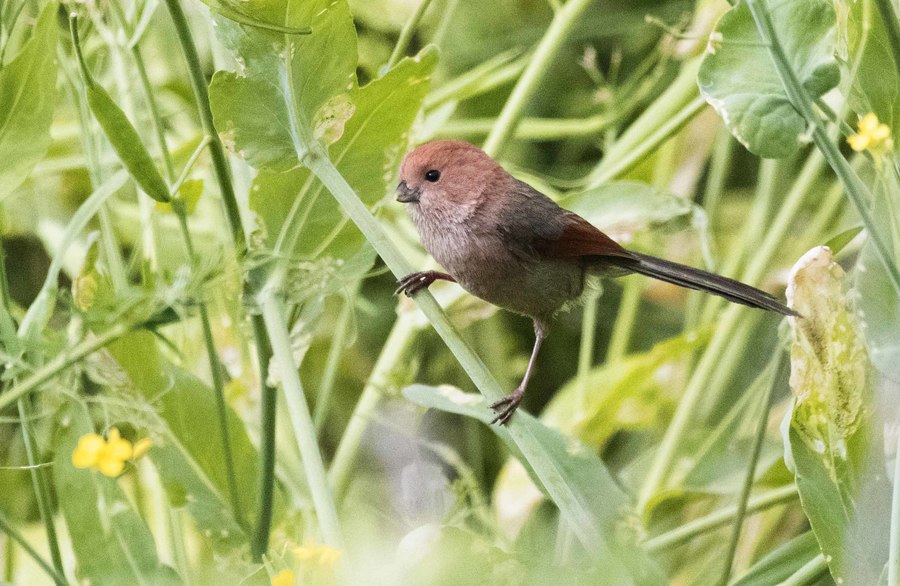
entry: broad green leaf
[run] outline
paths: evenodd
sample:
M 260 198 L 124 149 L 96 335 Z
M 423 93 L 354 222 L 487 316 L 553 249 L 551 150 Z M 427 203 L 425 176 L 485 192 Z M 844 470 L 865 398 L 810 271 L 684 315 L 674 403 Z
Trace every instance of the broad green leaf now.
M 112 99 L 102 86 L 91 81 L 86 91 L 88 104 L 107 138 L 120 159 L 140 187 L 151 197 L 159 202 L 170 202 L 169 189 L 138 133 L 125 114 Z
M 890 491 L 884 472 L 884 456 L 880 431 L 881 423 L 871 405 L 873 401 L 866 348 L 844 289 L 844 274 L 826 247 L 817 247 L 805 254 L 793 267 L 787 294 L 789 305 L 804 317 L 790 318 L 792 329 L 791 366 L 790 384 L 794 399 L 783 430 L 786 462 L 795 474 L 801 503 L 835 580 L 847 584 L 875 584 L 887 558 L 888 518 L 882 513 L 890 508 Z
M 717 29 L 719 39 L 712 39 L 698 75 L 701 92 L 709 104 L 716 109 L 735 138 L 753 153 L 765 158 L 782 158 L 796 152 L 807 129 L 803 118 L 790 103 L 767 47 L 763 44 L 746 3 L 740 2 L 720 19 Z M 836 20 L 833 4 L 827 0 L 796 0 L 788 2 L 767 2 L 779 38 L 791 65 L 811 99 L 820 97 L 840 82 L 840 70 L 834 57 Z
M 807 531 L 772 551 L 758 561 L 736 582 L 733 586 L 768 586 L 781 583 L 798 571 L 801 567 L 821 553 L 813 531 Z
M 623 543 L 627 531 L 629 505 L 628 498 L 615 481 L 603 463 L 592 451 L 576 440 L 565 436 L 555 429 L 543 424 L 525 412 L 520 411 L 515 415 L 526 424 L 533 435 L 553 461 L 554 465 L 568 481 L 596 525 L 598 541 L 596 551 L 592 552 L 605 572 L 607 582 L 613 584 L 652 584 L 665 582 L 660 571 L 650 559 L 645 557 L 635 545 Z M 433 387 L 421 385 L 413 385 L 402 390 L 406 398 L 424 407 L 471 417 L 488 425 L 529 471 L 533 482 L 546 494 L 546 490 L 520 453 L 505 427 L 489 424 L 494 415 L 482 395 L 468 394 L 452 386 Z
M 311 30 L 307 23 L 292 20 L 285 13 L 282 0 L 202 0 L 211 10 L 228 19 L 244 25 L 280 33 L 293 34 L 309 34 Z
M 408 131 L 429 87 L 429 78 L 436 61 L 436 53 L 430 49 L 414 59 L 405 59 L 383 77 L 350 92 L 349 97 L 355 106 L 355 114 L 345 123 L 343 136 L 329 148 L 330 155 L 342 174 L 367 205 L 373 205 L 382 200 L 404 153 Z M 260 172 L 255 179 L 251 193 L 251 205 L 264 225 L 270 247 L 274 247 L 287 224 L 290 231 L 302 235 L 292 247 L 294 254 L 303 257 L 320 256 L 326 247 L 333 256 L 344 257 L 358 249 L 363 240 L 358 230 L 350 224 L 336 202 L 306 168 L 297 168 L 285 173 Z
M 601 229 L 619 238 L 632 239 L 636 233 L 658 228 L 673 226 L 684 223 L 699 230 L 702 238 L 705 238 L 706 220 L 705 212 L 698 205 L 686 198 L 673 195 L 645 183 L 634 181 L 615 181 L 563 198 L 559 203 L 564 207 L 577 213 Z
M 186 507 L 197 523 L 198 527 L 220 546 L 233 547 L 246 543 L 246 536 L 236 521 L 231 508 L 219 425 L 213 390 L 187 371 L 172 364 L 163 357 L 152 334 L 145 330 L 130 334 L 108 347 L 109 351 L 123 371 L 133 389 L 153 404 L 166 427 L 163 440 L 155 443 L 149 455 L 159 472 L 173 505 Z M 255 512 L 256 478 L 258 471 L 258 456 L 240 420 L 229 407 L 228 414 L 228 428 L 234 460 L 239 500 L 245 519 L 250 519 Z
M 299 165 L 318 136 L 334 138 L 336 131 L 329 131 L 328 126 L 345 122 L 342 116 L 332 120 L 328 115 L 333 113 L 336 96 L 356 89 L 356 36 L 351 15 L 345 1 L 317 0 L 287 0 L 282 8 L 287 22 L 308 22 L 315 32 L 307 36 L 273 36 L 257 29 L 244 28 L 226 21 L 219 21 L 217 31 L 222 42 L 233 51 L 241 66 L 239 73 L 217 72 L 210 85 L 210 99 L 217 128 L 227 143 L 254 167 L 277 171 L 286 171 Z
M 47 2 L 37 20 L 32 32 L 32 36 L 17 55 L 0 69 L 0 162 L 0 203 L 26 179 L 34 167 L 43 157 L 50 143 L 50 130 L 56 99 L 56 86 L 57 70 L 56 51 L 58 24 L 56 20 L 57 2 Z
M 94 432 L 90 418 L 80 404 L 66 405 L 58 416 L 60 423 L 54 443 L 55 460 L 53 468 L 56 493 L 66 524 L 77 562 L 76 573 L 82 583 L 116 586 L 122 584 L 180 584 L 181 580 L 172 569 L 160 563 L 151 533 L 120 487 L 117 479 L 107 477 L 96 471 L 75 468 L 72 463 L 72 455 L 80 436 Z

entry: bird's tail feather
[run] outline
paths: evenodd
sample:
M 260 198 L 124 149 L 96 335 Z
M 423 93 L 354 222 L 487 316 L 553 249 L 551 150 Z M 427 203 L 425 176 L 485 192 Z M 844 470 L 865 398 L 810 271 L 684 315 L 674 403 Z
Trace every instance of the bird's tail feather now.
M 783 315 L 794 316 L 798 314 L 771 295 L 763 291 L 738 281 L 689 266 L 629 251 L 629 257 L 614 258 L 605 256 L 603 261 L 630 271 L 648 276 L 683 287 L 707 292 L 724 298 L 732 302 L 775 312 Z

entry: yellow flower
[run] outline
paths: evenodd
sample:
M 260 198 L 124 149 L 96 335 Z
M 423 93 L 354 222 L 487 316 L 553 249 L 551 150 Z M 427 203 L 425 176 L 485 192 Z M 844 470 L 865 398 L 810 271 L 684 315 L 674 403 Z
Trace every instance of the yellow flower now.
M 308 540 L 303 545 L 292 548 L 292 552 L 297 559 L 301 561 L 307 561 L 319 566 L 326 568 L 332 568 L 335 564 L 342 554 L 342 550 L 326 545 L 317 544 Z
M 72 456 L 72 462 L 75 467 L 80 468 L 92 468 L 96 466 L 100 453 L 105 446 L 106 442 L 102 437 L 94 433 L 90 433 L 84 435 L 80 438 Z
M 72 456 L 72 462 L 75 467 L 97 470 L 109 477 L 116 477 L 124 470 L 125 464 L 129 459 L 136 459 L 144 455 L 152 444 L 151 440 L 145 438 L 139 441 L 135 447 L 131 442 L 122 438 L 118 429 L 114 427 L 109 430 L 106 439 L 94 433 L 86 434 L 80 438 Z
M 876 115 L 870 112 L 860 119 L 857 126 L 858 132 L 847 139 L 852 149 L 858 152 L 861 152 L 868 149 L 872 152 L 888 151 L 893 148 L 893 144 L 890 127 L 883 123 L 880 123 Z
M 271 577 L 271 586 L 293 586 L 295 583 L 295 577 L 294 572 L 289 569 L 284 569 Z

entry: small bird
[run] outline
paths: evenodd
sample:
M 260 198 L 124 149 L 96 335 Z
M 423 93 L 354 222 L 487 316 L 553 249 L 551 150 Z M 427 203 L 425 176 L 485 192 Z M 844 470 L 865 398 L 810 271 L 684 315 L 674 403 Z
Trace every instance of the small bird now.
M 433 271 L 414 272 L 399 280 L 397 292 L 411 296 L 437 280 L 453 281 L 478 298 L 533 319 L 535 342 L 524 377 L 517 388 L 490 407 L 497 413 L 492 423 L 506 424 L 520 405 L 542 343 L 548 332 L 548 322 L 557 312 L 582 296 L 588 275 L 617 276 L 637 273 L 688 288 L 705 291 L 737 303 L 786 315 L 797 314 L 767 293 L 735 280 L 626 249 L 577 214 L 564 209 L 542 193 L 510 175 L 484 151 L 466 142 L 445 140 L 426 143 L 407 154 L 402 163 L 396 199 L 405 204 L 425 248 L 447 272 Z

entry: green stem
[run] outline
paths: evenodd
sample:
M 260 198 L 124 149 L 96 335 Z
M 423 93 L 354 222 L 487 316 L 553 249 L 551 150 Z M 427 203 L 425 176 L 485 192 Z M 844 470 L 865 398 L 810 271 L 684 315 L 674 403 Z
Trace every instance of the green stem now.
M 223 375 L 223 369 L 214 340 L 207 303 L 201 299 L 198 303 L 198 309 L 203 336 L 206 349 L 216 403 L 217 414 L 221 438 L 222 450 L 226 471 L 226 478 L 232 511 L 237 524 L 249 532 L 249 525 L 244 517 L 239 494 L 228 422 L 228 409 L 225 393 L 225 383 Z M 177 218 L 183 238 L 189 266 L 192 266 L 195 253 L 192 240 L 187 222 L 187 216 L 183 201 L 176 198 L 170 203 Z
M 562 514 L 571 525 L 582 544 L 593 552 L 599 551 L 606 543 L 593 515 L 586 510 L 585 505 L 574 491 L 556 462 L 546 454 L 545 450 L 529 430 L 527 422 L 514 416 L 505 428 Z M 320 149 L 310 149 L 304 162 L 323 183 L 367 239 L 391 271 L 399 278 L 411 272 L 410 265 L 388 237 L 379 223 L 358 197 L 334 165 Z M 492 402 L 506 395 L 504 391 L 479 357 L 458 333 L 432 295 L 425 290 L 415 296 L 417 304 L 483 396 Z
M 572 30 L 580 21 L 582 16 L 593 0 L 568 0 L 565 4 L 555 15 L 547 31 L 536 48 L 534 54 L 505 104 L 494 127 L 484 143 L 484 151 L 494 157 L 498 156 L 508 141 L 513 135 L 523 113 L 550 69 L 553 62 Z
M 263 317 L 271 340 L 275 365 L 278 372 L 296 440 L 299 447 L 307 480 L 323 537 L 326 544 L 338 548 L 344 547 L 333 495 L 329 487 L 315 431 L 292 352 L 286 312 L 282 301 L 275 295 L 269 295 L 262 303 Z
M 873 0 L 878 9 L 881 14 L 882 20 L 892 52 L 893 60 L 898 73 L 900 73 L 900 17 L 898 17 L 894 3 L 890 0 Z
M 226 211 L 226 217 L 238 258 L 242 259 L 247 250 L 246 236 L 225 150 L 214 124 L 205 77 L 187 20 L 178 0 L 165 0 L 173 22 L 187 65 L 198 112 L 205 137 L 209 142 L 211 159 Z M 272 355 L 268 332 L 261 315 L 251 315 L 251 322 L 256 344 L 257 359 L 260 366 L 262 396 L 260 440 L 261 444 L 261 458 L 259 512 L 251 549 L 254 561 L 260 561 L 268 548 L 272 514 L 275 468 L 275 432 L 277 397 L 276 390 L 266 384 L 266 375 Z M 245 294 L 251 293 L 249 282 L 245 281 Z
M 588 393 L 588 376 L 593 363 L 595 339 L 598 313 L 598 305 L 600 297 L 600 289 L 590 291 L 585 297 L 583 306 L 584 308 L 581 323 L 581 334 L 577 372 L 578 387 L 580 399 L 578 404 L 582 404 Z
M 388 61 L 384 68 L 387 71 L 394 67 L 401 59 L 408 47 L 414 32 L 425 12 L 429 6 L 432 0 L 421 0 L 417 8 L 404 25 L 401 31 L 396 44 Z
M 888 586 L 898 586 L 900 583 L 900 433 L 898 433 L 897 442 L 898 450 L 895 454 L 894 478 L 892 495 L 891 516 L 891 522 L 889 548 L 888 573 Z
M 787 579 L 780 583 L 779 586 L 804 586 L 814 582 L 827 573 L 828 566 L 823 554 L 820 553 Z
M 261 419 L 259 494 L 259 510 L 251 546 L 252 560 L 257 563 L 261 562 L 266 551 L 267 553 L 274 502 L 276 451 L 277 389 L 267 383 L 269 369 L 273 352 L 262 315 L 254 314 L 251 318 L 251 325 L 257 344 L 257 356 L 261 393 L 260 415 Z
M 34 492 L 38 507 L 39 515 L 43 522 L 54 568 L 59 575 L 64 575 L 64 571 L 54 518 L 48 478 L 46 474 L 46 470 L 38 466 L 39 460 L 37 447 L 31 429 L 31 414 L 30 397 L 23 397 L 18 402 L 18 410 L 21 422 L 20 424 L 27 460 L 30 470 Z
M 622 296 L 612 335 L 607 352 L 606 363 L 617 362 L 624 358 L 627 353 L 628 347 L 639 306 L 644 283 L 639 277 L 624 280 Z
M 118 323 L 95 337 L 78 343 L 67 351 L 56 355 L 56 357 L 2 394 L 0 394 L 0 410 L 4 409 L 20 398 L 31 393 L 77 362 L 125 335 L 140 325 L 139 324 L 129 323 Z
M 705 396 L 708 381 L 718 367 L 722 354 L 733 341 L 733 335 L 741 320 L 744 307 L 733 305 L 726 309 L 708 346 L 691 377 L 644 481 L 639 496 L 639 509 L 643 510 L 663 484 L 675 458 L 682 441 L 689 428 L 693 418 L 700 409 L 702 399 L 712 404 L 716 402 L 713 397 Z M 743 280 L 750 284 L 757 283 L 776 254 L 799 209 L 807 194 L 808 188 L 820 170 L 822 160 L 819 153 L 811 155 L 781 207 L 776 217 L 743 276 Z
M 624 111 L 614 111 L 594 115 L 579 119 L 529 118 L 522 118 L 514 133 L 516 139 L 536 141 L 550 141 L 576 137 L 588 137 L 597 135 L 622 119 Z M 498 119 L 494 118 L 474 118 L 448 121 L 435 131 L 435 137 L 476 137 L 488 134 L 496 124 Z
M 331 397 L 345 344 L 352 320 L 356 301 L 356 286 L 353 291 L 348 294 L 338 317 L 328 354 L 315 405 L 313 418 L 317 436 L 321 434 L 331 403 Z
M 197 50 L 186 18 L 178 0 L 165 0 L 189 71 L 189 75 L 203 131 L 209 142 L 210 155 L 219 186 L 233 242 L 239 257 L 243 256 L 247 246 L 238 203 L 234 189 L 226 153 L 215 126 L 210 105 L 207 84 Z
M 335 494 L 336 499 L 341 500 L 346 492 L 355 460 L 362 442 L 363 436 L 376 409 L 380 404 L 385 390 L 389 385 L 391 375 L 409 348 L 418 329 L 415 317 L 411 312 L 404 312 L 399 316 L 386 341 L 376 362 L 351 416 L 349 423 L 342 436 L 329 471 L 329 480 Z
M 589 187 L 605 184 L 630 170 L 639 163 L 650 153 L 675 134 L 706 107 L 706 101 L 701 97 L 697 97 L 664 123 L 654 132 L 648 136 L 626 154 L 610 165 L 605 167 L 603 171 L 591 177 Z
M 513 81 L 521 74 L 528 62 L 530 56 L 521 54 L 519 50 L 510 50 L 493 57 L 464 73 L 432 90 L 425 98 L 423 106 L 425 110 L 431 110 L 448 102 L 459 102 L 482 94 Z M 483 133 L 488 134 L 489 130 Z
M 731 505 L 684 524 L 675 529 L 651 538 L 644 542 L 643 547 L 650 552 L 661 552 L 687 542 L 698 536 L 723 527 L 734 520 L 738 513 L 738 505 Z M 754 513 L 774 506 L 792 501 L 798 497 L 797 488 L 793 483 L 782 487 L 770 490 L 748 500 L 745 513 Z
M 784 351 L 779 347 L 769 367 L 763 375 L 764 379 L 769 378 L 766 391 L 763 397 L 761 414 L 758 421 L 750 458 L 741 492 L 739 496 L 737 508 L 722 575 L 719 584 L 723 586 L 728 585 L 748 505 L 749 498 L 752 488 L 769 418 L 772 402 L 784 359 Z
M 814 142 L 836 174 L 846 186 L 847 193 L 862 221 L 872 242 L 875 252 L 885 269 L 895 291 L 900 295 L 900 271 L 889 248 L 877 230 L 869 208 L 869 203 L 873 201 L 873 196 L 868 188 L 857 175 L 823 128 L 822 121 L 814 112 L 811 101 L 793 69 L 779 40 L 769 12 L 764 3 L 757 0 L 747 0 L 747 5 L 753 17 L 758 31 L 764 43 L 768 47 L 785 90 L 793 106 L 812 128 L 812 134 Z
M 55 569 L 45 560 L 41 556 L 7 520 L 4 515 L 0 512 L 0 531 L 3 531 L 11 540 L 19 545 L 33 560 L 39 567 L 45 571 L 58 586 L 64 586 L 68 583 L 63 573 Z

